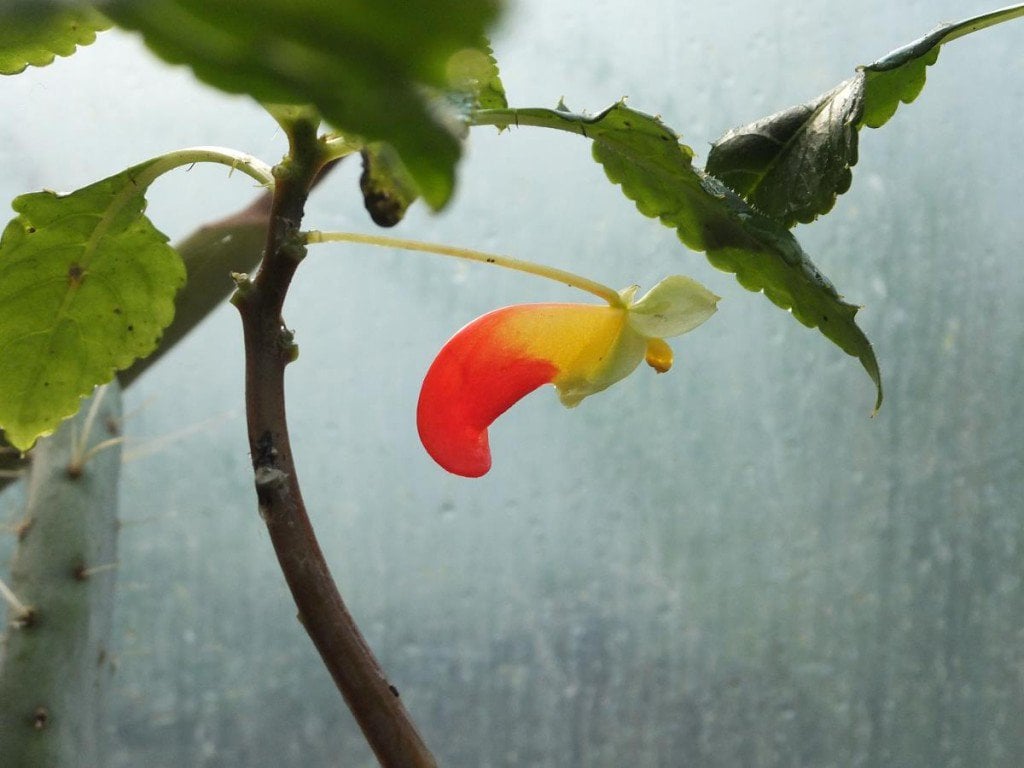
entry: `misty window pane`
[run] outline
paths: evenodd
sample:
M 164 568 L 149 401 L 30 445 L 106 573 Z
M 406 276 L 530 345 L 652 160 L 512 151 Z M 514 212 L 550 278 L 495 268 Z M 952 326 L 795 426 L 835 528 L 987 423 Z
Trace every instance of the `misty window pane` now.
M 1024 186 L 1024 25 L 1019 20 L 946 45 L 920 97 L 879 130 L 863 130 L 853 186 L 826 218 L 794 230 L 807 252 L 853 304 L 883 366 L 887 402 L 872 420 L 873 387 L 855 360 L 681 246 L 673 232 L 639 215 L 593 161 L 582 137 L 524 129 L 473 131 L 456 198 L 441 216 L 415 206 L 394 235 L 471 247 L 556 265 L 619 287 L 687 273 L 724 298 L 715 318 L 675 343 L 676 365 L 665 377 L 644 370 L 569 412 L 544 388 L 504 415 L 490 433 L 495 467 L 481 480 L 456 479 L 436 467 L 418 444 L 414 413 L 421 377 L 447 337 L 484 311 L 518 302 L 579 300 L 566 288 L 530 277 L 424 255 L 336 244 L 310 249 L 285 310 L 302 352 L 288 372 L 291 431 L 304 494 L 341 591 L 442 766 L 524 767 L 1018 767 L 1024 754 L 1024 270 L 1020 191 Z M 256 509 L 245 433 L 240 323 L 227 305 L 127 391 L 114 698 L 109 707 L 111 768 L 359 766 L 375 763 L 301 627 Z M 993 0 L 859 3 L 654 0 L 642 3 L 524 0 L 514 5 L 494 43 L 511 103 L 597 111 L 625 95 L 633 108 L 661 116 L 705 162 L 710 142 L 733 127 L 819 95 L 874 59 L 946 22 L 996 8 Z M 0 198 L 42 188 L 74 189 L 160 152 L 193 145 L 230 145 L 274 162 L 286 148 L 279 128 L 252 103 L 204 89 L 185 70 L 161 65 L 128 35 L 109 33 L 74 58 L 0 82 Z M 257 192 L 248 179 L 198 167 L 154 185 L 148 213 L 173 238 L 246 204 Z M 358 162 L 345 162 L 306 208 L 309 228 L 372 232 L 358 192 Z M 24 498 L 12 488 L 0 500 L 2 521 L 15 522 Z M 0 550 L 5 562 L 15 542 L 5 535 Z

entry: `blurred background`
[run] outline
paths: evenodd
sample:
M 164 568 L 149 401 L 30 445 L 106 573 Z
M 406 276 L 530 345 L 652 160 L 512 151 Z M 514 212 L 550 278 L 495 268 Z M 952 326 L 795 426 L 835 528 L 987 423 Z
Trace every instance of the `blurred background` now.
M 346 245 L 317 246 L 300 269 L 286 312 L 302 352 L 288 373 L 292 434 L 305 497 L 343 594 L 443 766 L 1017 767 L 1024 758 L 1024 363 L 1024 221 L 1019 212 L 1024 178 L 1024 23 L 1017 21 L 945 46 L 920 98 L 879 131 L 863 130 L 853 186 L 828 217 L 795 230 L 808 253 L 851 302 L 864 305 L 859 321 L 875 345 L 886 382 L 886 404 L 872 420 L 873 387 L 857 362 L 682 246 L 671 231 L 644 217 L 604 177 L 581 137 L 531 129 L 473 131 L 453 204 L 437 217 L 417 205 L 394 234 L 509 254 L 574 270 L 616 287 L 688 273 L 723 297 L 716 317 L 676 343 L 677 366 L 663 378 L 644 370 L 571 412 L 543 389 L 503 416 L 491 433 L 495 468 L 481 480 L 456 479 L 434 465 L 417 442 L 413 412 L 422 376 L 445 339 L 478 314 L 508 303 L 581 298 L 554 283 L 435 257 Z M 118 658 L 110 722 L 110 766 L 371 766 L 375 764 L 299 623 L 256 509 L 244 431 L 240 323 L 227 305 L 128 390 L 117 616 Z M 817 96 L 868 63 L 937 25 L 995 8 L 994 0 L 832 2 L 519 0 L 493 41 L 511 104 L 596 111 L 625 95 L 634 108 L 661 115 L 705 161 L 709 143 L 729 128 Z M 276 162 L 286 145 L 274 122 L 246 99 L 222 96 L 151 57 L 134 37 L 109 31 L 73 58 L 0 82 L 0 199 L 42 188 L 70 191 L 158 153 L 196 144 L 225 144 Z M 216 166 L 166 176 L 151 191 L 149 214 L 173 238 L 247 203 L 257 194 L 249 180 Z M 309 228 L 372 231 L 358 192 L 358 162 L 348 162 L 318 189 L 307 210 Z M 0 522 L 17 520 L 24 494 L 12 487 L 0 499 Z M 6 562 L 14 537 L 2 537 L 0 556 Z

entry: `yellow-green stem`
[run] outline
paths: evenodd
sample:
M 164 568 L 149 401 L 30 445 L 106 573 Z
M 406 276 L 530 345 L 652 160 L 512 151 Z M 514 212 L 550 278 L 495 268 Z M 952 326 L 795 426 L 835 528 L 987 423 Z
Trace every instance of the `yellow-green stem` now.
M 150 161 L 134 179 L 136 188 L 146 188 L 160 175 L 179 167 L 204 162 L 224 165 L 251 177 L 265 187 L 272 188 L 274 184 L 274 178 L 270 166 L 251 155 L 227 148 L 212 146 L 197 146 L 170 152 Z
M 348 242 L 395 248 L 452 257 L 488 264 L 542 277 L 585 291 L 605 300 L 613 307 L 625 307 L 619 292 L 602 284 L 567 271 L 514 258 L 486 253 L 470 249 L 384 236 L 354 233 L 310 231 L 304 234 L 306 244 L 330 242 Z

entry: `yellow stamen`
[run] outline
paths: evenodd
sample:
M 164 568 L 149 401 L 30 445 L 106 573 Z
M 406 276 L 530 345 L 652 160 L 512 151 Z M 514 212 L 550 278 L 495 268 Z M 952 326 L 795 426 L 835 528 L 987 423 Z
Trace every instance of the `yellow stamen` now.
M 671 348 L 663 339 L 657 338 L 648 338 L 646 347 L 645 359 L 648 365 L 654 369 L 657 373 L 665 373 L 672 367 L 673 361 L 673 352 Z

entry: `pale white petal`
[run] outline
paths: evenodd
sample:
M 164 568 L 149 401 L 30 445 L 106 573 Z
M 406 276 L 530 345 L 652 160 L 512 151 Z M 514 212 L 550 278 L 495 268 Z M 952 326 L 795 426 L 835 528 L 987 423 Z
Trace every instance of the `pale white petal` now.
M 716 310 L 716 305 L 720 298 L 694 279 L 675 274 L 666 278 L 653 287 L 648 293 L 628 308 L 628 321 L 634 330 L 647 338 L 667 338 L 680 335 L 695 328 L 707 320 Z

